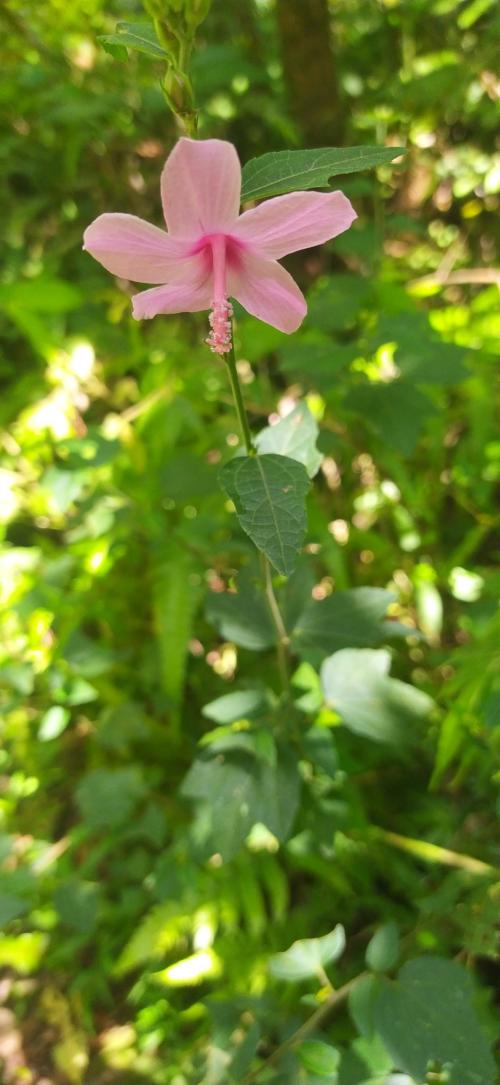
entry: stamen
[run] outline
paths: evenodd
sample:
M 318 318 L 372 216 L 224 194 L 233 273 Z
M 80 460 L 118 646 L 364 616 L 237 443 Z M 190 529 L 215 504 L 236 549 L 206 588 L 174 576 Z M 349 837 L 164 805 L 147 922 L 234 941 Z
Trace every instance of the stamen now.
M 231 319 L 233 312 L 232 306 L 226 297 L 221 300 L 213 302 L 211 311 L 209 317 L 209 322 L 211 330 L 206 342 L 213 353 L 222 354 L 229 352 L 232 347 L 232 330 Z

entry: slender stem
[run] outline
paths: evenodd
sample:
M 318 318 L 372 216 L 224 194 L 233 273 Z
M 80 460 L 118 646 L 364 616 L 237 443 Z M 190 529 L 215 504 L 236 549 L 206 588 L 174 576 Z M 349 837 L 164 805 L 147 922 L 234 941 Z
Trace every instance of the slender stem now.
M 473 874 L 484 875 L 491 875 L 496 873 L 496 868 L 474 857 L 445 848 L 426 841 L 407 837 L 381 828 L 373 825 L 370 830 L 371 836 L 406 852 L 425 862 L 436 863 L 465 870 Z
M 290 680 L 288 656 L 289 639 L 285 625 L 273 587 L 271 566 L 267 557 L 261 553 L 261 559 L 266 598 L 277 636 L 277 652 L 278 664 L 284 693 L 290 697 Z M 255 450 L 252 440 L 249 424 L 236 365 L 234 346 L 231 346 L 231 350 L 224 356 L 226 361 L 236 410 L 247 455 L 255 455 Z
M 271 565 L 267 557 L 263 553 L 261 556 L 266 598 L 277 635 L 277 656 L 283 690 L 290 697 L 290 679 L 288 653 L 289 639 L 273 586 Z
M 253 455 L 255 451 L 253 445 L 246 411 L 241 390 L 236 364 L 234 350 L 234 346 L 231 346 L 231 350 L 224 356 L 227 364 L 230 382 L 236 409 L 246 451 L 248 455 Z
M 324 1003 L 286 1040 L 258 1067 L 243 1078 L 239 1085 L 251 1085 L 260 1077 L 261 1073 L 279 1062 L 283 1055 L 298 1045 L 321 1026 L 328 1017 L 346 998 L 352 989 L 367 973 L 363 972 L 349 981 L 340 988 L 333 991 Z

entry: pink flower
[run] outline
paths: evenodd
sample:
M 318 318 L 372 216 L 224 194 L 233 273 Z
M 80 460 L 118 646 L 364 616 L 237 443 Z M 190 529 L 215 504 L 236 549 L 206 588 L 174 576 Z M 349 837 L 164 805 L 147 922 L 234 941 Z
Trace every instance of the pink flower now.
M 100 215 L 85 231 L 83 247 L 112 274 L 138 282 L 160 284 L 133 296 L 133 316 L 140 320 L 158 315 L 211 309 L 209 346 L 220 355 L 231 349 L 231 308 L 228 297 L 236 298 L 248 312 L 285 333 L 297 330 L 307 312 L 306 300 L 291 276 L 277 261 L 289 253 L 323 243 L 347 229 L 357 217 L 349 201 L 341 192 L 297 192 L 271 199 L 239 215 L 241 170 L 236 150 L 229 142 L 214 140 L 197 141 L 181 138 L 167 159 L 161 178 L 162 203 L 168 233 L 133 215 L 118 213 Z

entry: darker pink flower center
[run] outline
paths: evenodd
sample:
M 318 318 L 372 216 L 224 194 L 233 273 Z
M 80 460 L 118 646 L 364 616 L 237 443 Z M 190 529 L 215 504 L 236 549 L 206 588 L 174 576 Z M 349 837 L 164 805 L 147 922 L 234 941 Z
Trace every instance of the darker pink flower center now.
M 207 276 L 211 275 L 213 287 L 212 306 L 209 318 L 210 332 L 207 341 L 213 353 L 224 354 L 232 349 L 231 327 L 232 308 L 228 298 L 227 277 L 227 268 L 237 268 L 241 261 L 240 254 L 245 245 L 229 234 L 215 233 L 202 236 L 193 247 L 192 255 L 201 253 L 206 269 Z

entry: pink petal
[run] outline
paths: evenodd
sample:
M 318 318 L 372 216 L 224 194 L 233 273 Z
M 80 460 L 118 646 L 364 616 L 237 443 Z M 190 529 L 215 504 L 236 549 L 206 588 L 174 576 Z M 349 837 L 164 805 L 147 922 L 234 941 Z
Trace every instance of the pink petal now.
M 229 269 L 228 280 L 228 294 L 237 299 L 248 312 L 281 331 L 292 334 L 299 327 L 307 312 L 307 305 L 304 297 L 296 283 L 286 270 L 278 263 L 247 250 L 240 253 L 238 266 Z
M 181 137 L 167 159 L 161 178 L 163 209 L 169 231 L 178 237 L 196 238 L 203 234 L 226 230 L 237 218 L 239 209 L 241 181 L 241 168 L 235 148 L 231 143 L 219 140 L 197 141 Z
M 349 228 L 357 216 L 350 202 L 341 191 L 331 193 L 297 192 L 270 199 L 242 215 L 232 233 L 237 237 L 253 245 L 264 255 L 278 259 L 289 253 L 324 243 Z
M 212 291 L 210 277 L 202 281 L 175 283 L 171 285 L 158 287 L 138 293 L 132 297 L 134 319 L 138 320 L 151 318 L 161 314 L 167 314 L 202 311 L 210 308 Z
M 117 213 L 110 213 L 99 216 L 86 230 L 84 236 L 84 248 L 112 274 L 138 282 L 161 283 L 184 276 L 191 260 L 189 243 L 169 237 L 166 232 L 133 215 Z

